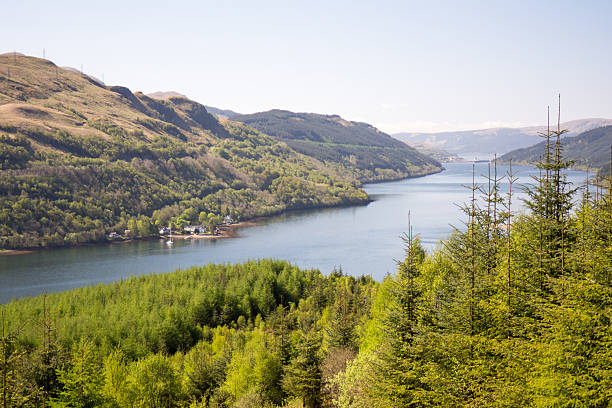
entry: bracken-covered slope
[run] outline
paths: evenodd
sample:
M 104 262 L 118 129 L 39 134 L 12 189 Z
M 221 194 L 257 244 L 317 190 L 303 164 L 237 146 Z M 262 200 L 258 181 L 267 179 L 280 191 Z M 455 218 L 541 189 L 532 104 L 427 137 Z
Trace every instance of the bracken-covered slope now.
M 232 116 L 231 119 L 255 128 L 284 142 L 297 151 L 315 158 L 335 168 L 340 172 L 364 182 L 386 180 L 418 176 L 442 170 L 441 164 L 433 158 L 427 156 L 404 144 L 366 123 L 348 121 L 336 115 L 325 115 L 310 113 L 297 113 L 281 110 L 272 110 L 253 114 Z
M 170 224 L 177 228 L 190 223 L 213 225 L 229 214 L 238 219 L 267 215 L 290 209 L 365 203 L 368 199 L 357 181 L 326 166 L 319 161 L 299 153 L 275 139 L 238 122 L 218 121 L 202 105 L 183 97 L 174 97 L 160 101 L 119 86 L 105 86 L 79 73 L 60 68 L 49 61 L 38 58 L 0 54 L 0 248 L 14 248 L 60 246 L 107 240 L 108 232 L 129 229 L 132 236 L 153 236 L 158 228 Z
M 609 174 L 610 170 L 610 151 L 612 144 L 612 126 L 604 126 L 584 132 L 577 136 L 571 137 L 566 137 L 562 139 L 563 151 L 568 160 L 573 161 L 574 167 L 595 170 L 603 174 Z M 500 160 L 508 162 L 511 158 L 513 162 L 534 164 L 544 154 L 545 142 L 543 141 L 539 143 L 529 147 L 512 151 L 502 156 Z

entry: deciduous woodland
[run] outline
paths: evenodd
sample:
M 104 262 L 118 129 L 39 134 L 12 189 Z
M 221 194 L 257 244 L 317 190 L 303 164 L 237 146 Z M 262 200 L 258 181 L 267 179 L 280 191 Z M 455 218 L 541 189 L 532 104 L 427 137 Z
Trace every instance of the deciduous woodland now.
M 405 238 L 406 254 L 395 274 L 378 283 L 367 277 L 354 278 L 337 271 L 326 276 L 315 270 L 301 270 L 283 261 L 263 260 L 236 265 L 206 265 L 163 275 L 135 277 L 125 281 L 14 301 L 2 306 L 1 371 L 0 406 L 105 407 L 489 407 L 606 407 L 612 405 L 612 196 L 609 188 L 576 190 L 565 182 L 563 157 L 559 138 L 549 134 L 544 157 L 537 164 L 541 171 L 527 197 L 528 212 L 516 213 L 512 194 L 501 194 L 498 187 L 501 175 L 494 175 L 468 189 L 464 228 L 455 232 L 428 255 L 409 229 Z
M 49 61 L 32 57 L 0 55 L 0 249 L 51 247 L 106 241 L 112 231 L 132 237 L 154 237 L 160 228 L 169 226 L 178 231 L 187 224 L 217 225 L 229 214 L 235 221 L 274 214 L 287 210 L 368 203 L 369 198 L 361 188 L 361 182 L 389 180 L 428 174 L 442 170 L 440 163 L 393 139 L 372 127 L 345 121 L 338 117 L 313 116 L 320 118 L 308 125 L 333 129 L 342 136 L 343 149 L 332 156 L 328 143 L 300 150 L 240 122 L 215 119 L 203 105 L 181 96 L 159 101 L 121 86 L 106 86 L 82 74 L 59 68 Z

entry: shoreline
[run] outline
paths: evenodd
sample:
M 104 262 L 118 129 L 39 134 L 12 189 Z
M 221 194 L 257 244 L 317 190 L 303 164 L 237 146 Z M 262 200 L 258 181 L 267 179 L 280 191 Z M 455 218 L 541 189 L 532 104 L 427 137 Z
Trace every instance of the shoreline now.
M 47 247 L 24 249 L 0 249 L 0 256 L 10 256 L 25 255 L 37 252 L 48 251 L 59 249 L 77 248 L 90 246 L 113 245 L 120 245 L 140 241 L 145 241 L 162 240 L 170 237 L 169 234 L 157 237 L 151 237 L 133 238 L 103 242 L 93 242 L 69 246 Z M 220 235 L 195 235 L 173 234 L 170 236 L 174 239 L 217 239 L 240 238 L 236 230 L 242 228 L 250 227 L 260 225 L 260 221 L 271 217 L 256 217 L 256 218 L 229 225 L 224 225 L 219 227 Z
M 360 187 L 363 188 L 363 186 L 371 184 L 378 184 L 383 183 L 400 181 L 410 179 L 425 177 L 438 174 L 447 170 L 443 165 L 445 163 L 441 163 L 442 167 L 438 170 L 433 171 L 423 174 L 413 175 L 409 175 L 402 177 L 395 178 L 391 178 L 379 180 L 365 181 L 361 182 Z
M 8 256 L 19 255 L 23 255 L 35 252 L 37 250 L 33 249 L 0 249 L 0 256 Z
M 259 221 L 270 217 L 258 217 L 253 219 L 239 222 L 234 224 L 224 225 L 217 227 L 220 232 L 218 235 L 209 235 L 211 234 L 197 235 L 173 234 L 160 236 L 159 238 L 162 239 L 170 238 L 187 240 L 188 239 L 194 239 L 198 240 L 203 239 L 217 239 L 238 238 L 239 236 L 235 229 L 237 229 L 255 226 L 260 225 Z
M 239 238 L 238 229 L 261 225 L 261 221 L 296 211 L 304 211 L 367 205 L 373 201 L 368 195 L 367 201 L 356 203 L 355 202 L 328 206 L 315 206 L 307 208 L 301 208 L 287 209 L 264 216 L 255 217 L 235 224 L 219 226 L 220 235 L 195 235 L 173 234 L 171 235 L 173 239 L 194 239 L 198 240 L 203 239 L 218 239 Z M 169 237 L 168 235 L 151 237 L 132 238 L 121 240 L 98 242 L 91 242 L 68 246 L 46 247 L 42 247 L 18 249 L 0 249 L 0 257 L 7 256 L 27 255 L 36 252 L 60 249 L 75 248 L 88 246 L 111 245 L 125 244 L 138 241 L 162 240 Z M 443 167 L 439 170 L 430 172 L 426 174 L 366 182 L 361 184 L 360 189 L 369 184 L 376 184 L 388 182 L 394 182 L 402 180 L 430 176 L 447 170 Z

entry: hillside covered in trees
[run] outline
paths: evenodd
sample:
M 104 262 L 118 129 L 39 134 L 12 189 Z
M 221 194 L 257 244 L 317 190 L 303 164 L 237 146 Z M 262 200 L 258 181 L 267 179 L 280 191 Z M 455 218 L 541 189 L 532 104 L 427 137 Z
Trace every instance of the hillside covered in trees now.
M 310 113 L 297 113 L 281 110 L 270 111 L 243 115 L 238 114 L 231 116 L 232 120 L 241 122 L 286 143 L 292 148 L 301 153 L 312 157 L 325 163 L 347 177 L 354 177 L 363 182 L 379 181 L 418 176 L 440 171 L 442 167 L 438 161 L 423 154 L 366 123 L 348 121 L 336 115 L 325 115 Z
M 610 147 L 612 144 L 612 126 L 604 126 L 584 132 L 576 136 L 568 136 L 563 139 L 563 145 L 564 153 L 568 159 L 572 161 L 574 167 L 596 171 L 602 176 L 610 173 Z M 544 154 L 546 141 L 543 141 L 530 147 L 514 150 L 503 155 L 500 159 L 506 163 L 511 159 L 516 163 L 534 163 Z
M 345 169 L 301 153 L 284 143 L 242 123 L 215 119 L 202 105 L 181 96 L 158 100 L 120 86 L 106 86 L 80 73 L 60 68 L 47 60 L 14 54 L 0 55 L 0 249 L 60 246 L 105 241 L 110 232 L 129 230 L 132 237 L 148 237 L 169 224 L 176 230 L 188 224 L 216 225 L 228 214 L 237 220 L 274 214 L 285 210 L 365 203 L 369 199 L 360 187 L 361 179 Z M 438 171 L 439 167 L 423 159 L 401 175 L 406 176 Z M 376 164 L 370 163 L 372 171 L 380 178 L 386 177 L 375 170 Z M 385 173 L 391 179 L 400 173 Z
M 500 194 L 498 177 L 468 188 L 464 230 L 458 230 L 429 255 L 409 230 L 405 238 L 406 255 L 395 274 L 378 283 L 367 277 L 354 278 L 336 271 L 325 278 L 317 271 L 304 271 L 281 261 L 265 260 L 238 265 L 211 265 L 15 301 L 0 307 L 3 319 L 0 403 L 11 406 L 93 407 L 347 407 L 608 407 L 612 402 L 612 196 L 608 190 L 577 189 L 566 183 L 563 172 L 568 165 L 553 137 L 539 166 L 542 174 L 528 191 L 527 213 L 516 214 L 512 173 L 506 175 L 513 186 L 509 194 Z

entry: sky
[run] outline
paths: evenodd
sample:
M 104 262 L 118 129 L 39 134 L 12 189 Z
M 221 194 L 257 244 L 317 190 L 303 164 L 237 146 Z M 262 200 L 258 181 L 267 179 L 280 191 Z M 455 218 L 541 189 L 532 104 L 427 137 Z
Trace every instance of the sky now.
M 84 72 L 104 80 L 107 85 L 122 85 L 139 92 L 176 91 L 204 104 L 246 113 L 275 109 L 342 115 L 346 119 L 370 123 L 386 132 L 430 132 L 544 124 L 547 104 L 556 107 L 557 93 L 562 94 L 562 120 L 612 116 L 612 1 L 519 1 L 383 1 L 288 1 L 106 1 L 102 2 L 21 0 L 3 3 L 0 30 L 0 52 L 18 52 L 48 58 L 60 66 L 83 67 Z

